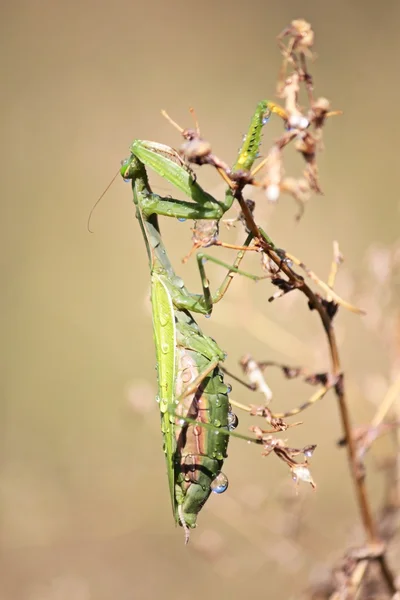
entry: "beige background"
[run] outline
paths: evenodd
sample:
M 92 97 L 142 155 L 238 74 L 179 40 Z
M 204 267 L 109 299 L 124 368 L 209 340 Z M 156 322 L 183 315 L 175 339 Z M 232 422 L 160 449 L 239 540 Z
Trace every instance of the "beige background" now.
M 299 255 L 325 278 L 329 269 L 332 239 L 338 238 L 347 260 L 337 290 L 372 309 L 365 320 L 343 313 L 337 321 L 354 414 L 362 421 L 373 413 L 372 399 L 379 401 L 395 368 L 394 349 L 374 330 L 382 328 L 380 302 L 397 301 L 374 287 L 388 256 L 385 248 L 398 237 L 398 73 L 400 4 L 396 0 L 377 3 L 360 0 L 260 2 L 190 1 L 28 1 L 1 4 L 1 231 L 2 293 L 0 302 L 3 336 L 0 420 L 0 599 L 77 600 L 226 597 L 234 599 L 256 594 L 283 599 L 300 590 L 340 552 L 357 520 L 345 457 L 334 445 L 340 431 L 333 396 L 305 414 L 305 425 L 290 434 L 292 444 L 318 443 L 312 469 L 319 486 L 317 494 L 302 485 L 297 504 L 287 470 L 272 457 L 261 459 L 258 450 L 234 440 L 225 470 L 231 482 L 227 494 L 209 500 L 188 548 L 171 518 L 159 425 L 154 399 L 155 363 L 147 294 L 149 281 L 146 254 L 135 219 L 129 187 L 118 180 L 94 213 L 91 236 L 85 226 L 90 208 L 117 169 L 135 136 L 179 145 L 179 136 L 159 115 L 163 106 L 183 125 L 190 125 L 188 106 L 196 106 L 203 132 L 218 154 L 231 161 L 257 101 L 273 97 L 280 59 L 274 36 L 293 19 L 300 16 L 310 20 L 316 32 L 317 61 L 312 67 L 317 91 L 346 113 L 326 126 L 326 150 L 319 164 L 325 197 L 313 198 L 300 225 L 294 225 L 292 200 L 283 198 L 276 212 L 265 208 L 265 200 L 259 196 L 259 215 L 278 244 Z M 328 362 L 318 318 L 296 297 L 269 305 L 270 285 L 236 281 L 229 296 L 209 321 L 198 321 L 228 352 L 228 367 L 237 371 L 237 360 L 244 352 L 324 370 Z M 170 255 L 193 290 L 200 288 L 194 261 L 183 268 L 178 261 L 189 249 L 190 224 L 162 223 Z M 281 407 L 292 407 L 307 397 L 310 390 L 274 375 L 272 381 Z M 255 399 L 237 384 L 232 395 L 245 403 Z M 300 511 L 305 519 L 294 539 L 291 518 Z M 375 504 L 380 499 L 380 477 L 369 479 Z M 267 142 L 276 135 L 281 124 L 273 122 L 263 136 Z M 218 182 L 210 172 L 201 171 L 202 181 L 211 187 Z M 222 276 L 214 270 L 213 284 Z

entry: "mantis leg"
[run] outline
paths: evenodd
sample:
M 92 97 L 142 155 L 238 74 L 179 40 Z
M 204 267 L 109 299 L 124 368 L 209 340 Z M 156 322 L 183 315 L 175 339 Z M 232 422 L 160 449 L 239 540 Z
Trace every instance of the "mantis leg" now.
M 239 266 L 245 254 L 245 250 L 253 238 L 253 236 L 250 232 L 243 246 L 244 249 L 239 251 L 233 264 L 229 264 L 214 257 L 203 253 L 198 253 L 196 256 L 203 290 L 203 294 L 191 294 L 185 287 L 177 288 L 178 287 L 171 288 L 171 292 L 175 306 L 179 309 L 184 309 L 195 312 L 209 315 L 212 311 L 213 305 L 221 300 L 227 291 L 235 274 L 241 275 L 256 281 L 270 277 L 268 276 L 261 276 L 252 274 L 239 268 Z M 205 270 L 205 264 L 206 260 L 212 262 L 227 269 L 229 271 L 215 293 L 211 293 L 208 279 Z
M 204 296 L 209 307 L 212 308 L 212 305 L 220 301 L 224 296 L 228 289 L 235 274 L 241 275 L 255 281 L 267 278 L 269 276 L 255 275 L 238 268 L 245 254 L 245 250 L 243 249 L 237 253 L 235 261 L 231 265 L 214 257 L 204 253 L 198 253 L 196 257 L 201 278 Z M 204 266 L 207 261 L 214 263 L 227 269 L 229 271 L 214 294 L 211 294 L 209 287 L 209 283 L 206 275 Z M 247 247 L 253 238 L 253 235 L 250 233 L 243 245 L 243 248 Z

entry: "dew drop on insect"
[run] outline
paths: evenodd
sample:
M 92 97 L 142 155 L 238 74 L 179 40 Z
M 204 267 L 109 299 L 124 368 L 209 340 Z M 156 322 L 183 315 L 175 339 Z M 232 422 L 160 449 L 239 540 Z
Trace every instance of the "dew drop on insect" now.
M 164 342 L 164 343 L 161 344 L 161 350 L 163 354 L 167 354 L 169 350 L 169 344 Z
M 177 220 L 180 222 L 184 222 L 188 219 L 184 218 L 178 218 Z
M 267 124 L 270 119 L 270 117 L 269 116 L 265 116 L 262 120 L 262 125 L 263 125 Z
M 233 431 L 238 426 L 239 420 L 236 414 L 232 412 L 229 412 L 228 415 L 228 429 L 229 431 Z
M 232 390 L 232 386 L 229 384 L 226 385 L 227 390 L 226 393 L 229 394 L 230 394 Z
M 159 317 L 159 322 L 162 327 L 164 327 L 168 324 L 169 320 L 169 315 L 168 315 L 164 313 L 160 312 Z
M 220 494 L 224 492 L 225 492 L 228 487 L 229 481 L 228 483 L 228 479 L 226 476 L 223 472 L 219 472 L 211 483 L 211 489 L 213 493 Z
M 207 319 L 211 318 L 211 314 L 205 314 L 205 318 Z
M 213 423 L 214 426 L 217 427 L 221 427 L 221 421 L 217 419 L 215 419 Z
M 179 419 L 178 423 L 182 428 L 185 424 L 185 420 L 183 419 Z
M 157 394 L 156 398 L 156 402 L 159 403 L 160 403 L 160 398 Z
M 178 287 L 182 289 L 184 287 L 184 283 L 183 279 L 179 277 L 175 277 L 174 280 L 174 284 Z
M 224 458 L 223 454 L 221 454 L 223 453 L 219 451 L 215 453 L 215 458 L 218 460 L 223 460 Z

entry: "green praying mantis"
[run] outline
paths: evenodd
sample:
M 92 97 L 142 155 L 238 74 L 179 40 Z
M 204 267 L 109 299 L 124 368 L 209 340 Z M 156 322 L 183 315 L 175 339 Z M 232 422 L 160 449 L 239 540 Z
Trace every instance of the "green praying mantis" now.
M 174 518 L 185 530 L 185 542 L 188 542 L 190 529 L 195 527 L 198 514 L 212 492 L 221 493 L 226 490 L 229 482 L 221 470 L 226 454 L 230 433 L 238 423 L 229 403 L 230 388 L 224 382 L 220 366 L 226 355 L 213 339 L 203 334 L 191 313 L 210 315 L 214 304 L 223 298 L 235 273 L 257 280 L 265 277 L 252 275 L 238 268 L 252 237 L 250 233 L 231 266 L 200 251 L 197 256 L 203 294 L 189 293 L 181 278 L 177 276 L 170 262 L 162 239 L 158 222 L 159 215 L 180 219 L 207 220 L 219 221 L 233 204 L 234 196 L 229 185 L 223 201 L 218 201 L 200 186 L 192 171 L 178 153 L 167 146 L 153 142 L 135 140 L 130 148 L 131 154 L 122 164 L 120 171 L 124 180 L 131 180 L 136 213 L 148 253 L 151 278 L 151 294 L 153 325 L 158 375 L 158 396 L 170 494 Z M 267 101 L 258 104 L 234 166 L 229 172 L 232 177 L 243 177 L 249 172 L 258 155 L 263 126 L 270 112 Z M 162 197 L 152 192 L 145 168 L 151 169 L 187 196 L 190 200 L 179 200 L 169 197 Z M 204 264 L 208 259 L 226 268 L 228 273 L 215 293 L 211 294 Z M 201 163 L 198 154 L 194 162 Z

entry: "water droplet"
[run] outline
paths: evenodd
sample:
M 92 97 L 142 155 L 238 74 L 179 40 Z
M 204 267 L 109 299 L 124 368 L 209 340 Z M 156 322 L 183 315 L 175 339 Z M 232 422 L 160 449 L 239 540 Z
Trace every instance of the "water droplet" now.
M 216 475 L 210 486 L 213 493 L 220 494 L 224 492 L 225 492 L 228 487 L 229 484 L 228 479 L 224 473 L 220 472 Z
M 128 178 L 123 178 L 123 180 L 125 183 L 129 183 L 131 180 Z
M 238 426 L 239 420 L 236 414 L 232 412 L 229 412 L 228 415 L 228 430 L 230 431 L 234 430 Z
M 184 286 L 184 282 L 182 278 L 178 277 L 174 277 L 174 285 L 182 289 Z
M 312 456 L 314 452 L 316 447 L 315 445 L 313 445 L 306 447 L 304 450 L 304 455 L 309 458 L 310 457 Z
M 169 351 L 169 344 L 165 342 L 161 344 L 161 350 L 163 354 L 167 354 Z
M 270 184 L 266 189 L 266 195 L 267 199 L 271 202 L 276 202 L 278 199 L 280 194 L 280 190 L 279 186 L 275 184 Z
M 185 424 L 185 420 L 183 419 L 179 419 L 178 423 L 182 428 Z
M 232 386 L 229 384 L 226 385 L 227 391 L 226 393 L 228 394 L 231 393 L 232 389 Z
M 221 427 L 221 421 L 217 419 L 215 419 L 213 425 L 216 427 Z
M 305 129 L 308 128 L 309 124 L 309 122 L 307 118 L 303 116 L 300 120 L 299 124 L 299 128 L 301 129 Z
M 170 429 L 168 425 L 162 419 L 161 424 L 161 429 L 162 433 L 166 434 L 170 432 Z
M 271 117 L 267 116 L 263 118 L 262 121 L 262 125 L 263 125 L 267 124 L 270 119 L 270 118 Z
M 207 319 L 211 318 L 211 314 L 205 314 L 205 318 Z
M 156 398 L 156 402 L 159 403 L 160 403 L 160 398 L 157 394 Z
M 178 218 L 178 221 L 180 222 L 184 222 L 188 219 L 184 218 Z
M 159 322 L 162 327 L 165 327 L 169 322 L 169 315 L 168 315 L 164 313 L 160 313 L 159 316 Z
M 207 263 L 208 259 L 207 257 L 203 256 L 201 260 L 201 261 L 203 265 Z

